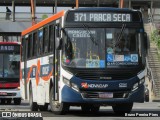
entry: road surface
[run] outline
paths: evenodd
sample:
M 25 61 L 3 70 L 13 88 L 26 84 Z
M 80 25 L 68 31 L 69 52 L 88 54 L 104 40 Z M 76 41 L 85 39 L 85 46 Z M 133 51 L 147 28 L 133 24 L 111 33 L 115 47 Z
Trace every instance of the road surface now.
M 156 102 L 147 102 L 143 103 L 134 103 L 134 105 L 131 113 L 130 114 L 126 114 L 126 117 L 114 114 L 114 113 L 111 106 L 102 107 L 100 108 L 100 112 L 96 114 L 86 113 L 84 113 L 82 112 L 80 107 L 70 107 L 70 111 L 65 115 L 56 115 L 54 114 L 49 110 L 45 112 L 37 112 L 35 113 L 39 113 L 43 118 L 40 119 L 47 120 L 69 120 L 73 119 L 73 120 L 77 119 L 78 120 L 82 120 L 82 116 L 83 118 L 83 120 L 98 120 L 109 118 L 115 120 L 124 119 L 128 120 L 133 119 L 140 117 L 143 120 L 143 119 L 146 120 L 146 118 L 148 119 L 152 119 L 154 118 L 156 120 L 160 119 L 160 103 Z M 14 105 L 13 103 L 10 105 L 0 105 L 0 114 L 2 114 L 2 112 L 9 112 L 14 113 L 12 112 L 19 113 L 23 114 L 27 112 L 28 113 L 32 113 L 29 109 L 29 105 L 28 101 L 22 101 L 22 104 L 20 105 Z M 11 119 L 13 118 L 0 118 L 0 120 L 6 120 Z M 20 118 L 16 118 L 19 120 L 20 120 Z M 39 118 L 35 120 L 40 120 Z M 25 120 L 24 118 L 23 120 Z M 98 119 L 97 118 L 98 116 Z

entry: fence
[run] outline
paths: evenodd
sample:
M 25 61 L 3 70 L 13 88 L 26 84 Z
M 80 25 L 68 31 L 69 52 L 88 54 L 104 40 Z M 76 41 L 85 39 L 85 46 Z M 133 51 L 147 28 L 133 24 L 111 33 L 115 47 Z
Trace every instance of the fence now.
M 27 22 L 32 20 L 32 16 L 30 12 L 16 12 L 15 15 L 15 20 L 13 21 L 23 22 Z M 53 13 L 37 13 L 35 14 L 36 20 L 37 22 L 42 21 L 44 19 L 53 15 Z M 0 12 L 0 21 L 3 21 L 7 19 L 7 13 L 5 12 Z M 11 20 L 12 22 L 13 18 L 13 12 L 10 16 L 9 14 L 9 20 Z

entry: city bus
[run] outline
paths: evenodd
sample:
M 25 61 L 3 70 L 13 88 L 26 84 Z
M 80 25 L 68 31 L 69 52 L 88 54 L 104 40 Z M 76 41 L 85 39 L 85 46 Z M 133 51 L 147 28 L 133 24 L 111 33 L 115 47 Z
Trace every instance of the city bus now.
M 100 106 L 105 106 L 110 105 L 115 113 L 122 113 L 131 111 L 134 102 L 144 103 L 144 92 L 145 72 L 147 49 L 147 38 L 144 30 L 142 16 L 141 12 L 129 9 L 109 8 L 79 8 L 66 11 L 62 11 L 46 19 L 27 29 L 22 32 L 22 38 L 21 83 L 21 89 L 22 97 L 29 100 L 31 111 L 43 110 L 47 110 L 49 104 L 52 111 L 57 114 L 64 114 L 69 110 L 70 106 L 80 106 L 83 112 L 97 112 L 100 110 Z
M 0 42 L 0 96 L 1 104 L 11 104 L 12 100 L 15 102 L 13 103 L 17 105 L 21 104 L 20 86 L 20 52 L 20 42 Z

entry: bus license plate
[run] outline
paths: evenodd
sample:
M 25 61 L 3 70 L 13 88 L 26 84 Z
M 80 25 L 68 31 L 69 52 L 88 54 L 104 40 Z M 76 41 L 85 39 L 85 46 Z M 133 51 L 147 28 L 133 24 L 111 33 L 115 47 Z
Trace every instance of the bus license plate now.
M 113 98 L 113 93 L 109 92 L 105 93 L 99 93 L 99 98 Z
M 7 95 L 7 93 L 5 92 L 0 92 L 0 95 Z

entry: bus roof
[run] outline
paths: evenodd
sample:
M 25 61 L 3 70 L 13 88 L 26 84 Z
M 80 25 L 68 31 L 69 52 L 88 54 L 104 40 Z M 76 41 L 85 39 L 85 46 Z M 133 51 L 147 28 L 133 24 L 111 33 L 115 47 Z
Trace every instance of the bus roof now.
M 27 34 L 39 28 L 40 28 L 46 24 L 47 24 L 63 16 L 64 16 L 64 10 L 62 10 L 62 11 L 56 14 L 55 14 L 52 16 L 34 25 L 23 31 L 22 32 L 21 36 L 22 34 L 22 36 Z
M 0 42 L 0 45 L 20 45 L 22 43 L 18 42 Z
M 127 8 L 120 8 L 106 7 L 105 8 L 99 7 L 91 7 L 93 8 L 89 7 L 87 8 L 80 8 L 73 10 L 76 11 L 113 11 L 117 12 L 115 11 L 120 12 L 118 11 L 123 12 L 127 12 L 138 11 L 136 10 L 135 10 Z

